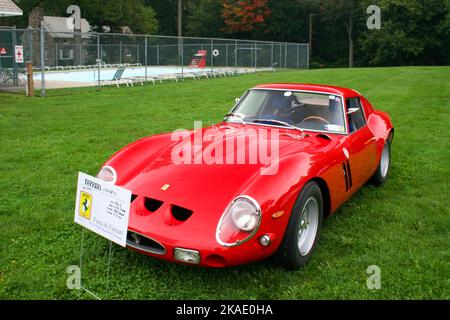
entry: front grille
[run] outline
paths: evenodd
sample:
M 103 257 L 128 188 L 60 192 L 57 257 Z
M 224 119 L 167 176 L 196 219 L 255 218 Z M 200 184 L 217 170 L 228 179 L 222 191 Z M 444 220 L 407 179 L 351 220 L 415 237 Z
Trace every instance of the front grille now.
M 147 252 L 157 254 L 165 254 L 166 250 L 164 246 L 158 242 L 154 240 L 137 233 L 132 231 L 128 231 L 127 236 L 127 245 L 134 248 Z

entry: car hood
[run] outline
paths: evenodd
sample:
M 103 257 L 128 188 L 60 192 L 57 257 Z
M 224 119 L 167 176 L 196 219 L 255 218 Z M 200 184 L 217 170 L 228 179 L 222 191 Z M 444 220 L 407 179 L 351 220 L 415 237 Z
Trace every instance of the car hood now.
M 166 225 L 177 224 L 170 216 L 170 212 L 175 205 L 193 214 L 189 221 L 197 227 L 204 224 L 204 221 L 212 219 L 217 222 L 227 205 L 237 196 L 245 193 L 246 189 L 250 184 L 263 175 L 277 175 L 282 168 L 283 159 L 294 154 L 315 152 L 325 142 L 314 136 L 302 136 L 301 132 L 290 129 L 267 129 L 267 127 L 249 125 L 243 126 L 225 126 L 221 126 L 185 133 L 185 139 L 173 141 L 173 136 L 169 134 L 165 137 L 167 144 L 155 152 L 154 148 L 148 147 L 148 157 L 146 150 L 140 162 L 140 168 L 136 173 L 120 184 L 132 191 L 133 195 L 137 197 L 132 206 L 130 221 L 132 226 L 134 219 L 143 220 L 136 216 L 148 214 L 148 209 L 145 205 L 145 201 L 155 201 L 162 206 L 157 210 L 165 213 L 161 216 Z M 265 150 L 278 150 L 278 152 L 267 152 L 270 157 L 263 161 L 259 156 L 256 163 L 251 163 L 250 156 L 258 153 L 259 149 L 255 150 L 255 146 L 260 147 L 264 144 L 272 147 Z M 175 152 L 179 150 L 192 150 L 191 163 L 175 163 L 174 154 L 184 156 L 185 152 Z M 212 149 L 219 153 L 222 145 L 223 152 L 222 162 L 206 163 L 205 154 L 216 156 Z M 227 164 L 227 156 L 239 163 L 237 154 L 245 155 L 244 163 Z M 196 149 L 192 142 L 199 136 L 204 138 Z M 234 157 L 229 156 L 234 153 Z
M 162 198 L 180 205 L 196 206 L 205 197 L 215 197 L 219 196 L 230 201 L 235 194 L 246 185 L 253 176 L 261 174 L 277 174 L 271 168 L 276 166 L 275 162 L 291 152 L 289 146 L 296 145 L 295 149 L 308 147 L 310 144 L 302 138 L 300 132 L 289 130 L 280 131 L 278 138 L 271 130 L 267 130 L 263 133 L 259 132 L 259 128 L 254 126 L 240 127 L 225 126 L 204 129 L 187 133 L 183 140 L 170 141 L 162 148 L 156 152 L 150 147 L 148 151 L 148 156 L 141 160 L 141 170 L 123 184 L 135 194 Z M 202 140 L 195 140 L 200 136 Z M 185 155 L 191 153 L 191 157 Z M 223 152 L 223 156 L 219 155 Z

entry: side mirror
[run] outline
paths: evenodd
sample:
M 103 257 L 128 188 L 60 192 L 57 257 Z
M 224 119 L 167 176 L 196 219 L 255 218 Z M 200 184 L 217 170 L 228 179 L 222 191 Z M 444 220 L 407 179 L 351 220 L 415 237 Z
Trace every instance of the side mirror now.
M 359 108 L 349 108 L 347 112 L 347 116 L 348 115 L 355 113 L 359 111 Z
M 236 104 L 240 102 L 240 98 L 235 98 L 234 100 Z

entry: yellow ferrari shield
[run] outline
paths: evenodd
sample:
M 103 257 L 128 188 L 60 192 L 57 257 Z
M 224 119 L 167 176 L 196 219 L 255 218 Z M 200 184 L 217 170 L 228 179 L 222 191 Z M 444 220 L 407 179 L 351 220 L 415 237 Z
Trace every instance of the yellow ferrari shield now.
M 92 198 L 92 195 L 83 191 L 81 191 L 80 196 L 79 211 L 79 215 L 89 220 L 91 219 Z

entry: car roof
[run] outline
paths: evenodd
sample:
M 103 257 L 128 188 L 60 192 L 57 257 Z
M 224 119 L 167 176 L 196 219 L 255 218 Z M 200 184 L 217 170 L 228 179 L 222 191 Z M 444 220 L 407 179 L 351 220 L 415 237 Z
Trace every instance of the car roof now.
M 289 83 L 273 83 L 271 84 L 264 84 L 256 86 L 252 89 L 264 89 L 291 90 L 310 91 L 337 94 L 347 97 L 361 96 L 357 91 L 351 89 L 334 86 L 325 85 L 319 84 L 311 84 Z

